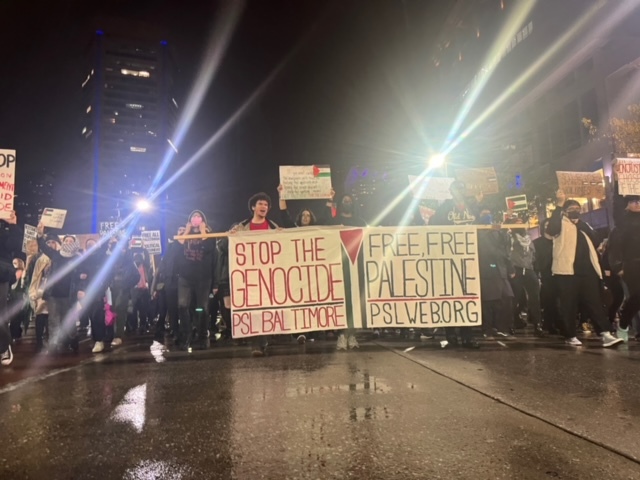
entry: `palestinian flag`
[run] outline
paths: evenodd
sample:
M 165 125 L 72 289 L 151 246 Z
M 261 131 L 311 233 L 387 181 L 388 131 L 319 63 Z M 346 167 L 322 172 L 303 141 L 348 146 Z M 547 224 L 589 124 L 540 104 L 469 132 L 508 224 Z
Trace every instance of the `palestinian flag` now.
M 330 167 L 325 165 L 319 165 L 321 166 L 314 165 L 313 168 L 313 175 L 314 177 L 323 178 L 330 178 L 331 174 Z
M 518 195 L 516 196 L 506 197 L 507 209 L 515 212 L 528 210 L 528 204 L 526 195 Z

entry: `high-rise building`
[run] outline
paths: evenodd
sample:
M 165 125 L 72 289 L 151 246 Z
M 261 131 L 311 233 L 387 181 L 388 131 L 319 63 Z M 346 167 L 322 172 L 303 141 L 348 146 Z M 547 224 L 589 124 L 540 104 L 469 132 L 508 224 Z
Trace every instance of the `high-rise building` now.
M 178 153 L 172 138 L 179 108 L 174 93 L 174 65 L 168 42 L 159 35 L 149 34 L 148 28 L 117 22 L 95 32 L 90 47 L 90 60 L 85 77 L 82 82 L 83 96 L 83 120 L 80 132 L 83 143 L 82 153 L 91 167 L 93 192 L 91 218 L 91 231 L 98 232 L 99 222 L 119 220 L 134 208 L 137 199 L 146 197 L 164 159 Z

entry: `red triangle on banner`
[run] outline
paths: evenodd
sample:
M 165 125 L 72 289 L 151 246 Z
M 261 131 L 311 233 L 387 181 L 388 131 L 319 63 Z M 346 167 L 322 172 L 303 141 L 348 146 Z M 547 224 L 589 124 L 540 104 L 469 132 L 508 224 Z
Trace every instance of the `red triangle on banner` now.
M 508 208 L 511 209 L 515 209 L 516 207 L 516 205 L 514 201 L 510 200 L 507 201 L 508 204 Z
M 319 169 L 316 165 L 313 165 L 313 176 L 316 177 L 318 176 L 320 172 Z
M 350 230 L 344 230 L 340 231 L 340 236 L 344 247 L 353 265 L 356 260 L 362 244 L 363 233 L 363 229 L 352 229 Z

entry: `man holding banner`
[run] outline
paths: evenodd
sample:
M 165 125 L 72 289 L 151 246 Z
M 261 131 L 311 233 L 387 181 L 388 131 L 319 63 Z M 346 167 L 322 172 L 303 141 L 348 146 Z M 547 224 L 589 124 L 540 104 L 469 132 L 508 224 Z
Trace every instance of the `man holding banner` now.
M 0 221 L 0 361 L 3 366 L 7 366 L 11 364 L 13 360 L 13 353 L 11 349 L 11 337 L 9 329 L 9 324 L 11 313 L 8 309 L 7 303 L 10 286 L 16 281 L 15 270 L 12 264 L 12 260 L 15 253 L 21 250 L 23 237 L 23 233 L 17 225 L 17 220 L 15 212 L 11 212 L 10 218 Z
M 441 226 L 452 225 L 470 225 L 476 223 L 477 212 L 470 206 L 465 194 L 466 190 L 466 185 L 460 181 L 454 181 L 450 187 L 450 192 L 453 198 L 446 201 L 439 207 L 434 215 L 430 220 L 429 225 Z M 479 348 L 479 344 L 473 337 L 473 332 L 471 327 L 459 327 L 460 338 L 463 346 L 470 348 Z M 455 327 L 444 327 L 447 343 L 443 344 L 446 347 L 458 345 L 458 338 Z M 480 194 L 475 198 L 478 205 L 482 200 L 483 196 Z

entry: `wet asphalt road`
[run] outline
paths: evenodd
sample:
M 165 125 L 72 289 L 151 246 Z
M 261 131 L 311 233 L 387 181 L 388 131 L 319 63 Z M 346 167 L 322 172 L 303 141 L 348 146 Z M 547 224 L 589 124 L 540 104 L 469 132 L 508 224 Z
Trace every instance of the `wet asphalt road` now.
M 113 353 L 82 359 L 82 363 L 58 369 L 45 378 L 33 376 L 19 384 L 10 383 L 0 389 L 0 430 L 4 434 L 0 454 L 0 479 L 179 479 L 202 478 L 239 479 L 437 479 L 640 479 L 640 345 L 632 344 L 613 351 L 600 349 L 596 339 L 578 350 L 558 345 L 558 341 L 524 338 L 514 341 L 486 343 L 480 351 L 441 351 L 435 342 L 423 343 L 392 338 L 363 343 L 359 351 L 335 353 L 333 343 L 275 345 L 266 358 L 250 358 L 244 347 L 219 347 L 191 354 L 171 352 L 162 357 L 153 357 L 146 346 L 131 344 Z M 10 368 L 1 370 L 2 376 L 11 375 Z

